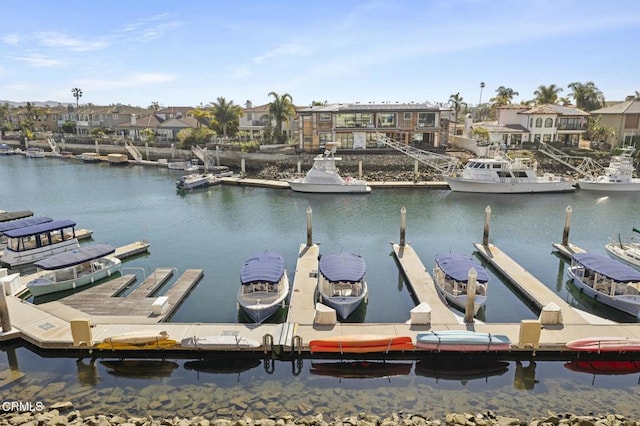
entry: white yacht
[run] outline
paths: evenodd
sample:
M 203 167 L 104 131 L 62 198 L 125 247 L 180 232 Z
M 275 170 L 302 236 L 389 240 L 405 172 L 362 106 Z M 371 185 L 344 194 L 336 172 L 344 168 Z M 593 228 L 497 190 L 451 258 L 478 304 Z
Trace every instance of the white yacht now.
M 339 175 L 335 162 L 342 159 L 339 157 L 335 157 L 336 147 L 336 143 L 327 143 L 325 153 L 315 157 L 313 166 L 304 177 L 288 180 L 289 185 L 291 189 L 298 192 L 317 193 L 367 193 L 371 192 L 371 187 L 367 185 L 366 181 L 348 176 L 344 178 Z
M 583 178 L 578 181 L 579 188 L 584 190 L 605 191 L 640 191 L 640 178 L 633 178 L 634 166 L 633 155 L 635 151 L 635 147 L 623 147 L 620 155 L 611 157 L 609 165 L 605 169 L 604 174 L 593 178 Z
M 571 192 L 575 190 L 571 180 L 548 173 L 538 177 L 536 165 L 526 158 L 510 158 L 505 152 L 500 152 L 491 158 L 471 158 L 460 173 L 444 177 L 452 191 L 482 193 L 537 193 L 560 192 Z

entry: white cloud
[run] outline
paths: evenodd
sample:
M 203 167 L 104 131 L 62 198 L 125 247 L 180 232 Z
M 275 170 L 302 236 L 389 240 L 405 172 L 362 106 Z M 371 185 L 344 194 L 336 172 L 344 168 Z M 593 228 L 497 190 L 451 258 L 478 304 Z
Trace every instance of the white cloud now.
M 35 67 L 44 68 L 49 68 L 58 67 L 62 65 L 60 61 L 43 55 L 37 54 L 30 54 L 32 55 L 18 56 L 14 58 L 19 61 L 25 62 Z
M 25 38 L 21 35 L 17 33 L 11 33 L 13 34 L 8 34 L 1 37 L 0 40 L 4 43 L 11 45 L 17 45 L 20 41 L 24 39 Z
M 133 37 L 133 38 L 145 41 L 151 41 L 159 38 L 171 30 L 180 26 L 180 22 L 176 21 L 170 21 L 171 14 L 167 13 L 163 13 L 148 18 L 133 22 L 127 23 L 123 28 L 121 32 L 127 33 L 128 37 Z M 139 35 L 132 34 L 134 33 Z
M 256 64 L 260 64 L 266 60 L 282 56 L 295 55 L 299 55 L 305 51 L 299 44 L 295 43 L 289 42 L 268 51 L 254 58 L 253 61 Z
M 92 40 L 68 36 L 68 35 L 56 32 L 42 32 L 35 35 L 42 45 L 49 47 L 57 47 L 79 52 L 99 50 L 107 47 L 109 43 L 104 40 Z

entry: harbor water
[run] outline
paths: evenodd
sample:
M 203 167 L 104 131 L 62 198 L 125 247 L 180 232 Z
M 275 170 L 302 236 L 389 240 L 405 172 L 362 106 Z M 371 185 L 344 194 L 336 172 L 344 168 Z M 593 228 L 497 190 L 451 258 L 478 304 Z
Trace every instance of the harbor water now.
M 569 241 L 587 250 L 605 254 L 604 246 L 611 238 L 628 240 L 637 224 L 638 194 L 606 194 L 582 191 L 561 194 L 509 195 L 467 194 L 425 189 L 378 189 L 367 195 L 302 194 L 286 190 L 221 185 L 188 193 L 177 193 L 174 183 L 181 173 L 163 168 L 135 166 L 121 167 L 50 158 L 30 159 L 15 155 L 0 158 L 0 210 L 32 210 L 37 216 L 76 220 L 78 227 L 93 230 L 93 241 L 120 246 L 145 238 L 150 244 L 149 253 L 123 262 L 124 271 L 147 275 L 158 267 L 176 268 L 178 275 L 188 268 L 203 268 L 204 277 L 170 321 L 175 322 L 240 322 L 236 304 L 240 267 L 254 252 L 277 251 L 284 256 L 289 277 L 293 282 L 298 249 L 306 240 L 307 208 L 312 209 L 313 241 L 320 243 L 320 254 L 347 251 L 362 255 L 366 262 L 370 298 L 359 322 L 405 322 L 414 303 L 393 259 L 390 242 L 399 242 L 400 209 L 407 208 L 407 239 L 430 271 L 435 254 L 445 252 L 473 254 L 473 243 L 482 241 L 486 206 L 492 209 L 489 239 L 551 289 L 580 309 L 617 321 L 634 322 L 632 317 L 607 309 L 576 292 L 566 278 L 566 262 L 553 251 L 552 243 L 562 240 L 566 207 L 573 210 Z M 462 371 L 439 360 L 423 360 L 381 367 L 389 374 L 358 373 L 370 369 L 360 364 L 312 366 L 312 359 L 295 362 L 256 360 L 215 360 L 215 368 L 193 368 L 192 360 L 167 360 L 160 366 L 153 360 L 114 364 L 81 362 L 62 356 L 51 357 L 29 347 L 14 344 L 4 347 L 5 359 L 0 359 L 0 370 L 20 371 L 24 376 L 0 388 L 3 400 L 25 397 L 46 400 L 70 400 L 84 411 L 120 407 L 135 412 L 171 410 L 162 395 L 179 395 L 196 403 L 175 405 L 176 414 L 190 416 L 204 411 L 230 417 L 240 415 L 271 416 L 286 412 L 298 416 L 324 413 L 328 416 L 348 415 L 364 411 L 382 415 L 403 411 L 437 415 L 448 412 L 491 410 L 523 419 L 551 411 L 582 413 L 612 412 L 640 418 L 639 370 L 613 375 L 595 375 L 566 369 L 566 360 L 540 360 L 528 370 L 510 359 L 504 367 L 481 364 L 472 371 Z M 513 323 L 539 316 L 490 268 L 489 296 L 481 318 L 490 323 Z

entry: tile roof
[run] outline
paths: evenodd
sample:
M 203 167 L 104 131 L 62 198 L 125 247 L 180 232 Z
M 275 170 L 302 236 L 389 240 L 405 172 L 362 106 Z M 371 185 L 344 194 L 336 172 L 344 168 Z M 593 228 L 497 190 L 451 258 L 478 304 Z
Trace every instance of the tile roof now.
M 521 114 L 549 114 L 579 116 L 586 116 L 591 115 L 575 107 L 569 106 L 564 106 L 552 104 L 544 104 L 542 105 L 536 106 L 528 110 L 521 112 Z
M 631 100 L 622 102 L 599 109 L 592 111 L 591 110 L 591 114 L 636 114 L 640 113 L 640 101 L 635 100 Z

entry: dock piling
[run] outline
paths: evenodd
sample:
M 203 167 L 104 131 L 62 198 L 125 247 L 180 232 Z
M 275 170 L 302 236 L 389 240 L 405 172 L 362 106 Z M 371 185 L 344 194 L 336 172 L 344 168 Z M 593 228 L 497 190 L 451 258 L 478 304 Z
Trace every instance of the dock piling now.
M 406 235 L 406 209 L 403 205 L 400 212 L 401 213 L 400 224 L 400 247 L 404 247 L 406 243 L 405 239 Z
M 243 178 L 246 174 L 245 159 L 243 156 L 241 159 L 241 176 L 243 176 Z
M 4 287 L 5 283 L 2 283 L 2 288 L 0 288 L 0 321 L 2 328 L 2 332 L 5 333 L 10 332 L 12 328 L 9 313 L 8 307 L 6 299 L 6 291 Z
M 562 245 L 565 246 L 568 244 L 568 240 L 571 222 L 572 211 L 572 207 L 570 205 L 566 207 L 565 214 L 565 221 L 562 240 Z
M 300 174 L 301 174 L 301 163 L 299 160 L 297 163 L 297 173 Z
M 491 216 L 491 208 L 492 207 L 488 206 L 485 209 L 485 220 L 483 238 L 483 244 L 484 246 L 488 246 L 489 242 L 489 228 Z
M 473 323 L 474 320 L 475 302 L 476 287 L 477 273 L 476 269 L 472 267 L 468 272 L 467 297 L 466 301 L 464 323 Z
M 311 248 L 312 244 L 312 210 L 310 206 L 309 206 L 306 211 L 307 215 L 307 237 L 306 246 Z
M 359 169 L 359 179 L 362 179 L 363 177 L 363 170 L 362 161 L 360 160 L 358 165 Z

